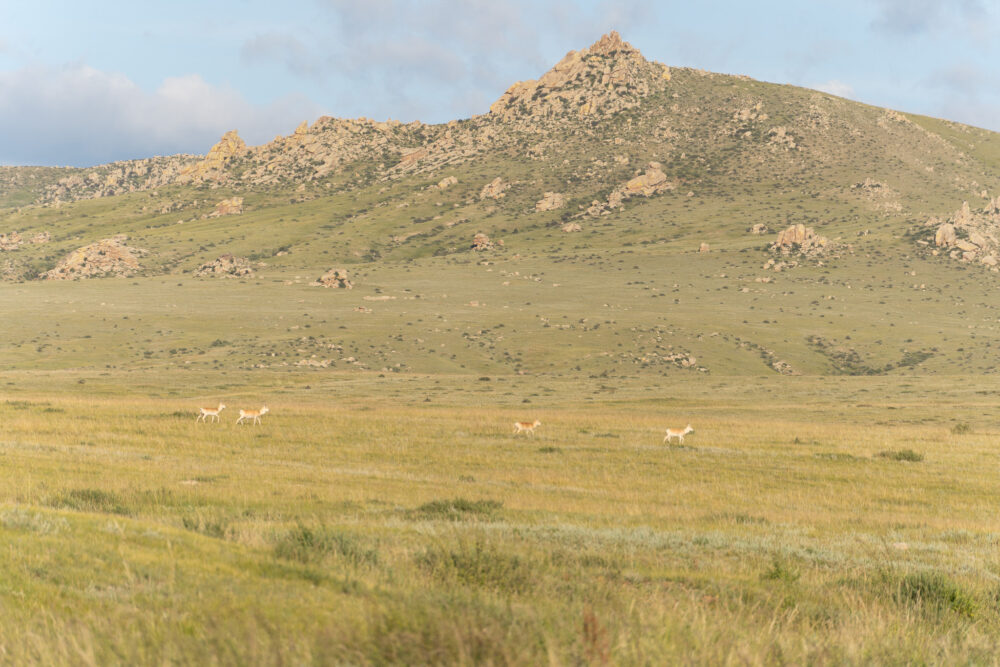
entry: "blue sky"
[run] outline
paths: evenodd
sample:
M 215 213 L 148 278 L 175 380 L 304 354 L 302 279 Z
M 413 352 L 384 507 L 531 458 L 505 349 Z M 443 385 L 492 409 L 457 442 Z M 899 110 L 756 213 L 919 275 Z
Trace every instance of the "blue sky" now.
M 189 0 L 91 0 L 0 0 L 0 164 L 87 165 L 159 154 L 204 153 L 224 131 L 236 128 L 250 144 L 263 143 L 321 115 L 442 122 L 483 112 L 514 81 L 538 77 L 569 50 L 584 48 L 614 28 L 651 60 L 820 89 L 871 104 L 953 119 L 1000 132 L 1000 0 L 766 0 L 762 1 L 514 0 Z

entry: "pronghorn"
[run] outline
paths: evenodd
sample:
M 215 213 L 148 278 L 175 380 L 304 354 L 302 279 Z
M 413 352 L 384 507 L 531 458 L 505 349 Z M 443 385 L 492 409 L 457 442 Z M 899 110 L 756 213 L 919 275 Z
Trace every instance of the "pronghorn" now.
M 201 407 L 199 416 L 197 417 L 196 421 L 203 420 L 207 422 L 207 417 L 212 417 L 217 421 L 219 421 L 220 417 L 219 413 L 226 407 L 221 401 L 217 408 L 213 408 Z
M 245 419 L 251 419 L 254 423 L 261 424 L 260 417 L 270 411 L 265 405 L 258 410 L 246 410 L 240 409 L 239 412 L 240 416 L 236 422 L 238 424 Z
M 530 434 L 533 436 L 535 428 L 536 428 L 542 424 L 538 419 L 533 422 L 514 422 L 514 434 L 525 432 Z
M 695 431 L 689 423 L 684 430 L 667 428 L 666 431 L 666 436 L 663 441 L 664 443 L 668 443 L 672 437 L 677 437 L 680 443 L 683 443 L 685 435 Z

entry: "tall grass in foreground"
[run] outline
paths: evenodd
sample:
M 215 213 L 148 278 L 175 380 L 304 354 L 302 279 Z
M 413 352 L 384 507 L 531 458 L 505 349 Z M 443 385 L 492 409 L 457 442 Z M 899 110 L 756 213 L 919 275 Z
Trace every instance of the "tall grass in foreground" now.
M 923 398 L 894 411 L 894 421 L 873 428 L 869 414 L 821 419 L 831 406 L 807 401 L 775 418 L 769 410 L 716 405 L 693 417 L 699 426 L 681 448 L 660 445 L 662 416 L 631 404 L 534 409 L 547 428 L 533 440 L 511 438 L 506 426 L 525 410 L 384 405 L 368 411 L 321 403 L 278 406 L 260 427 L 195 424 L 182 405 L 144 399 L 82 399 L 52 395 L 0 407 L 0 529 L 6 567 L 0 569 L 0 655 L 12 663 L 82 664 L 186 662 L 408 664 L 710 664 L 992 662 L 1000 647 L 1000 586 L 993 567 L 1000 528 L 992 501 L 999 491 L 988 425 L 955 438 L 949 422 L 919 424 Z

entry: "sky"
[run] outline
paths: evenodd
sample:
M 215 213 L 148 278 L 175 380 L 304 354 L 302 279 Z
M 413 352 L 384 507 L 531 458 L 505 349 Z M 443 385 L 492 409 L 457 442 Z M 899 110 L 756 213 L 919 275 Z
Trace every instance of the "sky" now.
M 484 112 L 514 81 L 537 78 L 569 51 L 585 48 L 613 28 L 650 60 L 817 89 L 870 104 L 946 118 L 1000 132 L 1000 0 L 457 0 L 59 0 L 0 0 L 0 165 L 94 165 L 111 161 L 179 153 L 204 154 L 223 133 L 234 128 L 253 146 L 322 116 L 443 122 Z

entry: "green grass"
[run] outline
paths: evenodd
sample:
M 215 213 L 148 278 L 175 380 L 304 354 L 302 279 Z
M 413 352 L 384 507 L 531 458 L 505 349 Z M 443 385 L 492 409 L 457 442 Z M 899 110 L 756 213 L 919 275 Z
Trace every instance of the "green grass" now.
M 5 432 L 0 442 L 0 529 L 9 561 L 2 578 L 2 647 L 12 661 L 127 661 L 536 663 L 541 660 L 636 662 L 803 662 L 982 661 L 996 651 L 997 610 L 991 565 L 998 529 L 994 508 L 996 415 L 970 400 L 970 383 L 939 378 L 828 378 L 683 379 L 673 383 L 668 407 L 644 394 L 645 382 L 619 383 L 613 399 L 589 402 L 587 388 L 608 380 L 547 380 L 556 395 L 525 407 L 516 399 L 534 383 L 510 376 L 516 395 L 468 395 L 478 376 L 421 378 L 337 372 L 323 389 L 288 388 L 291 375 L 267 371 L 256 385 L 274 411 L 256 427 L 194 423 L 196 401 L 150 396 L 145 373 L 115 373 L 82 396 L 74 379 L 41 373 L 10 376 L 23 387 L 0 403 Z M 698 427 L 684 449 L 660 445 L 662 427 L 680 415 Z M 507 423 L 530 417 L 543 419 L 545 446 L 509 435 Z M 919 465 L 885 465 L 876 454 L 917 446 L 928 455 Z M 174 370 L 154 378 L 157 395 L 187 381 L 188 373 Z M 848 408 L 872 392 L 899 396 L 890 406 Z M 239 395 L 220 388 L 239 378 L 217 373 L 214 396 L 240 406 Z M 430 404 L 408 389 L 414 383 L 439 390 Z M 953 418 L 976 424 L 973 433 L 951 437 Z M 942 417 L 924 418 L 932 404 Z M 997 384 L 984 376 L 977 388 Z

